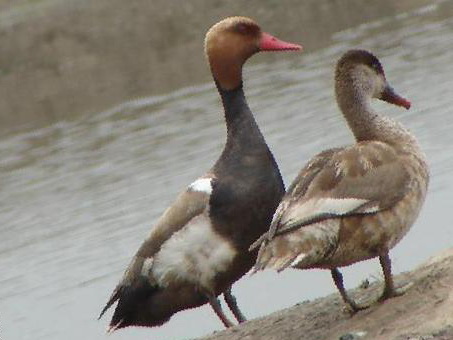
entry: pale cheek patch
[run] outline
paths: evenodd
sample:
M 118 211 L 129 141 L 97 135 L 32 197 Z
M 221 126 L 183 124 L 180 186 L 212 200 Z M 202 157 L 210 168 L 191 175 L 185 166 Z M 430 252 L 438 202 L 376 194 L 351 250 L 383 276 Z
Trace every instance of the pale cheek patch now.
M 198 179 L 189 185 L 189 190 L 193 191 L 202 192 L 206 193 L 210 195 L 212 192 L 212 178 L 202 178 Z

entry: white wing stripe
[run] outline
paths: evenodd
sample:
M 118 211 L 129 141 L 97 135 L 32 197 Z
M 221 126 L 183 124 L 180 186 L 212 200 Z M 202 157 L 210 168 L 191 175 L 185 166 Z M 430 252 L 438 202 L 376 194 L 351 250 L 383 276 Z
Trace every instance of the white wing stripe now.
M 345 215 L 358 208 L 369 201 L 364 199 L 348 198 L 339 199 L 331 198 L 322 198 L 320 199 L 311 199 L 306 202 L 302 205 L 296 206 L 289 214 L 285 220 L 308 220 L 316 216 L 328 214 L 341 216 Z

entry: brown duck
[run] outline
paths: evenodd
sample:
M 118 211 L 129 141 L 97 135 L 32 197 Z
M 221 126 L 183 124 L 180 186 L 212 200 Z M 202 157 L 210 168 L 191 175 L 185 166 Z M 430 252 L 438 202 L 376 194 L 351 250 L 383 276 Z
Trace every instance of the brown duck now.
M 242 66 L 249 57 L 260 51 L 300 50 L 300 45 L 283 42 L 262 31 L 253 20 L 243 17 L 230 17 L 216 24 L 207 32 L 205 43 L 205 50 L 213 76 L 223 103 L 227 130 L 226 145 L 215 165 L 204 175 L 188 186 L 158 220 L 132 260 L 121 280 L 114 290 L 100 316 L 118 300 L 117 305 L 110 323 L 110 330 L 132 326 L 156 326 L 165 323 L 176 312 L 209 303 L 226 327 L 233 325 L 225 315 L 217 298 L 222 292 L 227 304 L 239 322 L 245 321 L 230 291 L 231 285 L 251 269 L 256 259 L 257 252 L 250 253 L 248 249 L 252 242 L 265 232 L 284 193 L 284 185 L 277 165 L 255 121 L 246 101 L 242 85 Z
M 317 155 L 304 167 L 291 185 L 275 213 L 269 231 L 254 243 L 251 249 L 261 246 L 254 271 L 270 268 L 280 271 L 288 267 L 301 269 L 316 268 L 330 269 L 334 281 L 344 301 L 355 311 L 368 307 L 359 305 L 348 296 L 343 285 L 342 275 L 337 268 L 379 256 L 385 280 L 385 287 L 380 301 L 402 294 L 405 290 L 396 288 L 392 278 L 389 252 L 406 234 L 416 219 L 424 201 L 429 180 L 429 173 L 425 158 L 414 136 L 397 122 L 376 113 L 370 106 L 371 99 L 375 98 L 410 109 L 410 103 L 395 93 L 388 83 L 380 62 L 375 56 L 365 50 L 350 50 L 338 61 L 335 74 L 335 89 L 338 105 L 355 137 L 357 143 L 351 146 L 326 150 Z

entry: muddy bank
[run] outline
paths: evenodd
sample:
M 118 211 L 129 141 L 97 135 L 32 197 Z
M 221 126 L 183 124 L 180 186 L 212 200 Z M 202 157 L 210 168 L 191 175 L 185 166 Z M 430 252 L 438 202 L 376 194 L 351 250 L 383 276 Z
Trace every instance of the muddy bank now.
M 213 23 L 226 16 L 239 14 L 253 17 L 267 30 L 286 39 L 302 43 L 307 51 L 328 45 L 334 32 L 385 16 L 392 15 L 423 4 L 426 0 L 408 1 L 374 0 L 365 2 L 357 0 L 305 0 L 272 0 L 232 1 L 194 0 L 189 1 L 139 0 L 124 1 L 118 0 L 77 1 L 61 0 L 20 1 L 0 0 L 0 120 L 0 133 L 11 131 L 23 126 L 36 127 L 60 120 L 96 112 L 133 98 L 163 93 L 181 87 L 209 80 L 210 76 L 204 60 L 202 44 L 205 32 Z M 266 57 L 259 57 L 254 62 L 264 61 Z
M 414 284 L 405 295 L 392 299 L 380 304 L 376 304 L 368 310 L 362 311 L 351 317 L 345 310 L 338 293 L 309 302 L 305 302 L 262 318 L 250 321 L 240 326 L 202 338 L 204 340 L 260 339 L 265 340 L 382 340 L 453 340 L 453 248 L 440 254 L 414 270 L 397 276 L 396 283 L 405 284 L 409 282 Z M 353 291 L 353 296 L 360 301 L 376 298 L 383 288 L 383 282 L 372 283 L 368 288 L 358 288 Z

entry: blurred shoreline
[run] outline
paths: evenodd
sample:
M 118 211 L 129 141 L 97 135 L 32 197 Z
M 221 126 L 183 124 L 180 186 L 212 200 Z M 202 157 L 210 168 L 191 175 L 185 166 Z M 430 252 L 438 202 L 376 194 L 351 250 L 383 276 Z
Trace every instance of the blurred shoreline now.
M 141 97 L 162 94 L 182 87 L 209 81 L 210 74 L 203 55 L 203 41 L 206 30 L 214 23 L 227 16 L 238 14 L 253 17 L 267 31 L 283 39 L 303 44 L 306 54 L 330 44 L 332 35 L 336 32 L 383 17 L 395 15 L 432 2 L 425 0 L 405 0 L 401 1 L 383 0 L 364 1 L 356 0 L 265 0 L 225 2 L 218 0 L 165 1 L 161 0 L 133 0 L 129 1 L 113 0 L 80 1 L 62 0 L 0 0 L 0 122 L 0 136 L 16 130 L 37 128 L 62 120 L 69 120 L 102 111 L 125 101 Z M 278 55 L 255 58 L 254 62 L 278 59 Z

